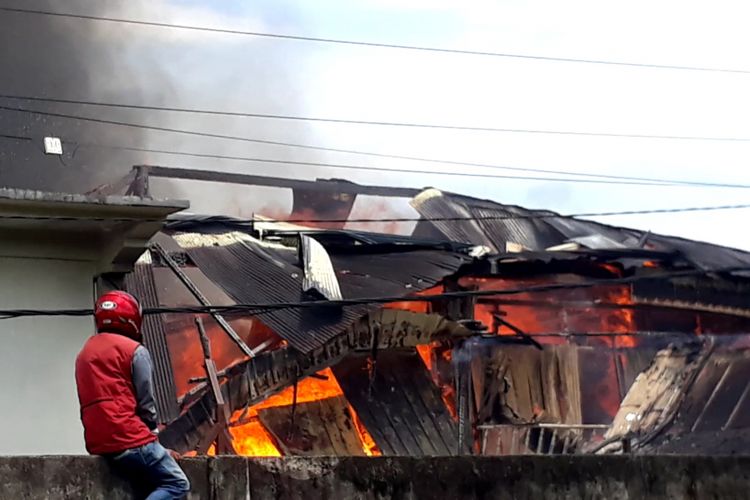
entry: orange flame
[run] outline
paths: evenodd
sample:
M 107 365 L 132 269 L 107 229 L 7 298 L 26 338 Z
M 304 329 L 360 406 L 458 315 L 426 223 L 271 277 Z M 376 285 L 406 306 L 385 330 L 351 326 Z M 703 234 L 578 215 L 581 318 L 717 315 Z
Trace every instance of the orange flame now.
M 433 382 L 441 391 L 441 397 L 449 413 L 454 420 L 458 420 L 455 397 L 455 389 L 453 385 L 447 381 L 441 380 L 438 371 L 437 361 L 441 361 L 450 365 L 452 356 L 451 350 L 446 346 L 439 342 L 434 342 L 430 344 L 417 345 L 417 352 L 424 363 L 432 378 Z
M 254 420 L 240 426 L 229 429 L 233 439 L 233 444 L 238 454 L 244 456 L 269 457 L 275 457 L 282 456 L 273 439 L 259 420 Z
M 364 452 L 368 456 L 379 456 L 382 454 L 372 437 L 360 419 L 358 415 L 352 406 L 348 404 L 348 407 L 354 427 L 360 438 Z
M 249 456 L 282 456 L 273 439 L 266 429 L 257 418 L 259 410 L 267 408 L 292 405 L 294 400 L 294 387 L 288 387 L 282 391 L 249 408 L 243 417 L 247 423 L 231 428 L 235 448 L 240 455 Z M 321 400 L 333 397 L 343 396 L 343 392 L 330 368 L 326 368 L 316 374 L 321 378 L 307 377 L 299 381 L 297 387 L 297 404 Z M 355 410 L 350 406 L 349 411 L 364 452 L 369 456 L 380 454 L 374 440 L 360 420 Z M 240 411 L 235 414 L 236 420 L 244 413 Z

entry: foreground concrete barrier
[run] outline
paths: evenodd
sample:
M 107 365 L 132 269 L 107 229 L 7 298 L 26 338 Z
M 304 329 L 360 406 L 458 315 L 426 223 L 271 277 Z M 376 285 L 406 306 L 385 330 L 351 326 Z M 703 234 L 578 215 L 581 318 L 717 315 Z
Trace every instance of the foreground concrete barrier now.
M 188 459 L 181 462 L 192 482 L 191 499 L 278 499 L 282 500 L 353 499 L 567 499 L 590 498 L 623 499 L 667 499 L 750 498 L 750 457 L 620 456 L 571 456 L 567 457 L 500 457 L 366 458 L 362 457 L 330 458 L 326 457 L 265 459 L 234 457 Z M 0 457 L 0 499 L 101 499 L 116 500 L 134 498 L 129 488 L 111 474 L 103 461 L 90 457 L 65 456 L 61 457 Z

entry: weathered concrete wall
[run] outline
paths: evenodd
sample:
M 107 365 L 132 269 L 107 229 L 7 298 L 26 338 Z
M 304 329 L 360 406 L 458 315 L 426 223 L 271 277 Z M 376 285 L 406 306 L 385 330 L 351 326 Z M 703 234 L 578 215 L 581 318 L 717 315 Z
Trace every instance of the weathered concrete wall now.
M 282 500 L 353 499 L 421 499 L 444 498 L 489 499 L 567 499 L 590 498 L 623 499 L 664 499 L 747 498 L 750 487 L 750 457 L 620 456 L 576 456 L 572 457 L 441 457 L 425 459 L 403 458 L 321 458 L 251 459 L 236 457 L 185 460 L 181 463 L 193 482 L 192 499 L 278 499 Z M 117 500 L 131 498 L 128 487 L 109 473 L 105 463 L 95 457 L 0 457 L 0 499 L 102 499 Z
M 0 429 L 0 454 L 13 455 L 85 453 L 74 375 L 75 358 L 85 341 L 95 331 L 91 317 L 33 317 L 0 321 L 0 378 L 3 382 L 3 388 L 0 392 L 0 407 L 3 413 Z M 14 255 L 0 231 L 0 309 L 27 308 L 51 309 L 64 308 L 90 308 L 93 301 L 95 268 L 93 263 L 71 259 L 31 258 Z

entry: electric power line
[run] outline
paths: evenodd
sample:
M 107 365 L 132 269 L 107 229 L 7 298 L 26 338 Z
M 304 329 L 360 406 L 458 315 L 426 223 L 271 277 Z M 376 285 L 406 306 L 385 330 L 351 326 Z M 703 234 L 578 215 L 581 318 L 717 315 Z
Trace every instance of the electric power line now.
M 319 300 L 300 302 L 287 302 L 256 304 L 239 304 L 224 306 L 192 306 L 147 308 L 142 311 L 144 315 L 173 313 L 178 314 L 201 314 L 205 313 L 238 314 L 266 313 L 275 310 L 312 308 L 317 307 L 338 307 L 375 304 L 385 304 L 395 302 L 433 302 L 448 298 L 482 297 L 504 295 L 553 292 L 553 291 L 596 287 L 601 286 L 630 284 L 645 280 L 655 280 L 723 274 L 750 271 L 748 266 L 723 267 L 725 268 L 673 271 L 617 278 L 591 280 L 575 283 L 554 283 L 507 289 L 479 290 L 471 290 L 448 292 L 433 295 L 415 296 L 379 296 L 366 298 L 333 300 Z M 64 309 L 50 310 L 28 309 L 13 309 L 11 310 L 0 310 L 0 319 L 8 319 L 38 316 L 87 316 L 93 314 L 92 309 Z
M 310 42 L 324 43 L 353 46 L 363 46 L 376 48 L 399 49 L 403 50 L 461 55 L 483 56 L 559 62 L 659 69 L 728 73 L 749 74 L 750 70 L 679 65 L 640 63 L 577 58 L 558 57 L 473 50 L 372 42 L 307 36 L 248 31 L 223 28 L 215 28 L 181 24 L 137 20 L 122 18 L 88 15 L 29 9 L 5 7 L 0 7 L 0 11 L 95 21 L 100 21 L 132 25 L 237 35 Z
M 743 209 L 750 208 L 750 204 L 728 205 L 637 210 L 581 213 L 564 215 L 552 213 L 534 214 L 463 217 L 408 218 L 368 218 L 328 219 L 292 218 L 284 220 L 278 219 L 249 219 L 231 218 L 230 222 L 237 223 L 322 223 L 371 223 L 394 222 L 446 222 L 545 219 L 596 217 L 681 213 Z M 43 220 L 64 222 L 69 221 L 116 222 L 191 222 L 200 223 L 206 221 L 205 217 L 181 217 L 177 219 L 150 218 L 133 218 L 66 216 L 38 216 L 16 215 L 0 215 L 0 220 Z
M 750 186 L 727 183 L 709 183 L 693 181 L 665 180 L 611 175 L 524 168 L 480 163 L 435 159 L 428 158 L 325 147 L 220 134 L 157 126 L 45 111 L 34 110 L 0 105 L 0 109 L 25 113 L 142 129 L 205 137 L 298 148 L 388 158 L 453 165 L 482 167 L 487 168 L 550 173 L 554 172 L 564 175 L 574 175 L 607 179 L 643 179 L 643 182 L 614 182 L 614 184 L 663 185 L 667 182 L 676 185 L 736 188 L 746 188 Z M 486 174 L 431 171 L 416 170 L 329 164 L 315 164 L 332 168 L 344 168 L 391 172 L 419 173 L 441 175 L 512 179 L 563 182 L 611 183 L 601 180 L 591 180 L 531 177 L 490 175 Z M 192 153 L 169 152 L 161 150 L 102 145 L 105 147 L 128 150 L 156 152 L 167 154 L 175 154 L 249 161 L 293 164 L 294 161 L 233 157 Z M 303 165 L 309 162 L 298 162 Z
M 87 143 L 68 141 L 77 146 L 154 153 L 181 156 L 239 161 L 264 163 L 304 165 L 333 168 L 374 170 L 388 172 L 419 173 L 453 175 L 452 173 L 448 173 L 436 171 L 426 171 L 396 168 L 374 167 L 314 162 L 269 159 L 261 158 L 177 151 L 169 150 Z M 693 181 L 598 174 L 593 174 L 564 171 L 494 165 L 485 165 L 486 168 L 539 173 L 545 172 L 565 175 L 604 178 L 591 181 L 596 183 L 622 185 L 640 185 L 674 187 L 715 187 L 748 189 L 750 185 Z M 560 182 L 590 182 L 585 179 L 554 179 L 539 177 L 507 176 L 494 176 L 501 178 L 525 180 L 540 180 Z M 605 179 L 620 179 L 618 180 L 605 181 Z
M 263 158 L 202 153 L 146 148 L 64 140 L 63 142 L 81 147 L 153 153 L 191 157 L 262 163 L 302 165 L 328 168 L 359 169 L 389 172 L 420 173 L 432 174 L 455 175 L 449 172 L 445 173 L 411 169 L 402 169 L 316 162 L 310 162 L 290 160 L 280 160 Z M 494 165 L 486 165 L 486 168 L 530 172 L 542 172 L 557 173 L 562 175 L 581 176 L 597 178 L 596 183 L 623 185 L 646 185 L 680 187 L 695 187 L 750 188 L 750 185 L 746 185 L 727 183 L 718 183 L 623 176 L 600 174 L 592 174 L 575 172 Z M 563 182 L 587 182 L 586 180 L 572 179 L 554 179 L 539 177 L 507 176 L 494 176 L 499 178 Z M 13 139 L 32 141 L 33 137 L 7 136 L 1 136 Z M 605 181 L 605 179 L 619 179 L 616 181 Z
M 476 173 L 472 172 L 444 172 L 440 171 L 381 167 L 321 162 L 314 162 L 265 158 L 233 156 L 209 154 L 178 152 L 144 148 L 125 147 L 85 144 L 79 144 L 83 146 L 146 152 L 193 157 L 229 160 L 282 165 L 298 165 L 338 169 L 423 174 L 479 178 L 553 182 L 601 184 L 614 185 L 661 186 L 670 187 L 698 187 L 692 185 L 670 184 L 655 182 L 596 179 L 589 179 L 538 177 Z M 750 188 L 750 185 L 733 185 L 731 187 Z M 728 186 L 702 185 L 699 187 L 726 187 Z
M 540 129 L 506 128 L 417 123 L 411 122 L 377 121 L 298 116 L 292 115 L 268 114 L 187 108 L 102 102 L 81 100 L 0 94 L 0 98 L 34 101 L 128 109 L 226 116 L 320 122 L 382 126 L 420 128 L 471 131 L 513 133 L 555 135 L 589 136 L 594 137 L 626 138 L 676 140 L 723 141 L 738 142 L 750 142 L 750 137 L 722 137 L 700 136 L 662 135 L 559 130 Z

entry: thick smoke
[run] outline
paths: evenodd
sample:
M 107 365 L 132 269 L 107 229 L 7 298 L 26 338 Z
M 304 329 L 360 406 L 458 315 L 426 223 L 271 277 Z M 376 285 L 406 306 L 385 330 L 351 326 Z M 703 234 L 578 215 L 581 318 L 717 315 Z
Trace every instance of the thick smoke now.
M 16 13 L 2 12 L 0 16 L 0 66 L 3 72 L 0 93 L 141 104 L 215 109 L 299 112 L 304 80 L 292 78 L 306 57 L 304 51 L 288 53 L 289 47 L 251 38 Z M 313 154 L 270 147 L 41 116 L 0 109 L 0 135 L 32 137 L 32 142 L 0 138 L 0 186 L 79 193 L 124 177 L 135 164 L 154 164 L 293 177 L 311 177 L 312 171 L 296 172 L 262 165 L 94 147 L 90 144 L 123 146 L 226 155 L 255 156 L 315 160 Z M 290 127 L 269 121 L 34 102 L 0 99 L 0 105 L 58 112 L 153 125 L 298 142 L 311 142 L 304 125 Z M 0 0 L 0 5 L 14 7 L 189 24 L 225 26 L 233 22 L 229 14 L 223 17 L 207 7 L 188 6 L 167 0 L 140 2 L 70 0 L 65 2 Z M 267 193 L 206 183 L 157 181 L 152 184 L 155 196 L 193 199 L 194 206 L 209 207 L 217 211 L 232 212 L 235 205 L 246 211 L 269 204 L 285 209 L 289 202 L 274 203 L 279 193 Z M 61 157 L 44 155 L 42 139 L 49 134 L 63 138 L 65 154 Z M 259 28 L 263 22 L 260 18 L 254 26 L 237 26 L 248 29 Z
M 107 96 L 122 96 L 124 100 L 139 100 L 142 85 L 147 83 L 134 78 L 138 71 L 123 60 L 128 41 L 111 34 L 104 26 L 95 23 L 43 16 L 2 12 L 0 16 L 0 66 L 4 69 L 0 92 L 4 94 L 98 99 Z M 133 145 L 143 142 L 145 134 L 135 129 L 118 130 L 89 123 L 4 110 L 0 110 L 0 134 L 31 137 L 33 141 L 17 141 L 6 138 L 0 138 L 0 186 L 71 192 L 83 192 L 100 183 L 108 181 L 121 170 L 128 158 L 98 149 L 76 147 L 75 142 L 66 142 L 64 157 L 44 155 L 42 137 L 55 134 L 67 141 L 94 143 L 106 143 L 116 140 Z M 95 109 L 3 99 L 1 105 L 75 114 L 97 114 Z M 62 6 L 60 2 L 45 1 L 41 2 L 2 2 L 4 6 L 54 10 Z M 63 7 L 72 12 L 89 12 L 97 3 L 81 0 L 66 1 Z M 102 4 L 105 8 L 97 8 L 97 13 L 118 13 L 107 4 Z M 117 120 L 123 113 L 110 112 L 107 117 Z

